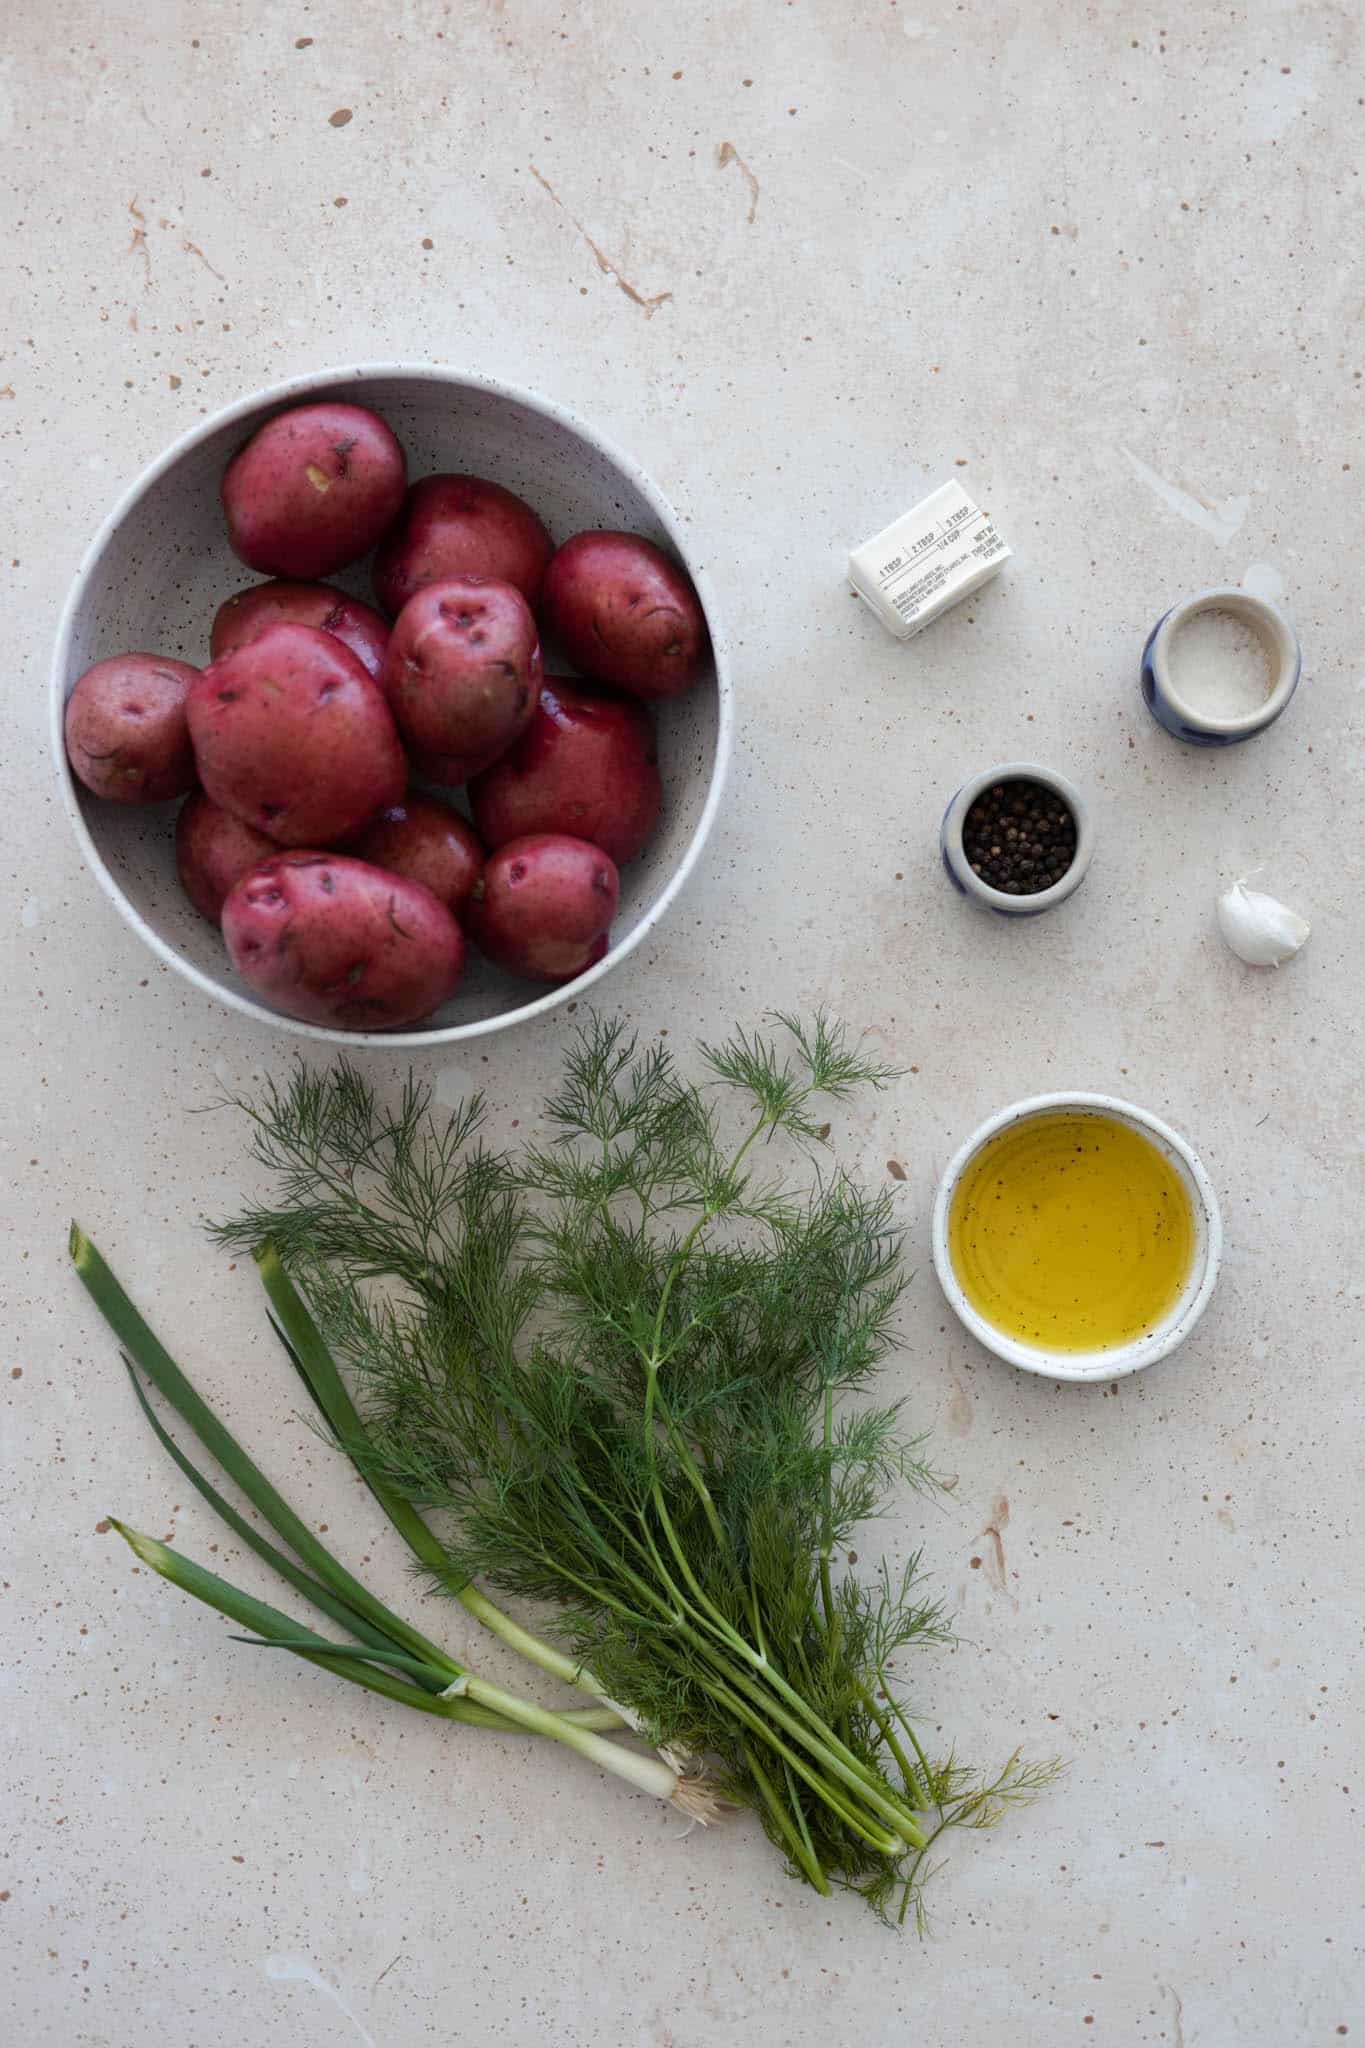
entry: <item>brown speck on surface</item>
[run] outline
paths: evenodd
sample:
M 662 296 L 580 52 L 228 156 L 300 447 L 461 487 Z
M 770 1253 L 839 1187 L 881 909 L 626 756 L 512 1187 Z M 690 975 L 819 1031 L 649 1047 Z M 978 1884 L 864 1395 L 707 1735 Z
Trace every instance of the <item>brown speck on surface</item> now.
M 108 1533 L 112 1526 L 111 1521 L 106 1518 L 97 1522 L 95 1526 L 95 1532 L 101 1534 Z
M 422 248 L 427 251 L 434 249 L 434 240 L 430 237 L 423 237 L 421 244 Z
M 295 49 L 300 50 L 312 46 L 314 39 L 310 36 L 303 36 L 296 39 L 294 45 Z
M 890 1177 L 900 1182 L 906 1181 L 907 1177 L 906 1170 L 900 1162 L 894 1159 L 888 1159 L 886 1163 L 886 1169 Z
M 746 220 L 751 225 L 755 219 L 760 190 L 758 182 L 751 169 L 729 141 L 723 141 L 717 146 L 716 159 L 717 168 L 723 170 L 733 163 L 737 166 L 747 186 L 749 193 L 749 203 Z
M 168 377 L 169 385 L 172 391 L 180 389 L 183 381 L 181 377 L 173 373 L 168 373 Z
M 339 209 L 346 207 L 348 204 L 348 198 L 343 195 L 334 196 L 333 204 L 334 208 Z
M 245 1857 L 239 1854 L 234 1854 L 231 1859 L 235 1863 L 240 1865 L 245 1863 Z
M 343 107 L 336 110 L 328 117 L 329 125 L 335 128 L 340 128 L 350 123 L 353 118 L 353 110 L 347 107 Z
M 972 1570 L 980 1569 L 982 1562 L 982 1558 L 978 1555 L 973 1555 L 969 1560 L 969 1565 Z
M 20 1379 L 23 1375 L 23 1371 L 22 1367 L 16 1366 L 11 1369 L 10 1376 L 12 1380 Z
M 678 69 L 671 74 L 674 81 L 680 80 L 684 75 L 682 70 Z
M 981 1533 L 990 1541 L 990 1563 L 987 1568 L 989 1576 L 1000 1591 L 1008 1593 L 1005 1556 L 1002 1537 L 1002 1532 L 1009 1522 L 1009 1503 L 1007 1495 L 1001 1494 L 992 1505 L 991 1518 Z
M 136 196 L 128 204 L 128 212 L 135 223 L 129 245 L 128 253 L 139 255 L 144 269 L 143 291 L 151 290 L 152 272 L 150 251 L 147 243 L 146 226 L 146 217 L 140 208 Z
M 593 254 L 600 272 L 610 277 L 620 291 L 643 310 L 646 318 L 651 318 L 660 305 L 674 296 L 670 289 L 647 297 L 626 279 L 565 205 L 553 188 L 533 164 L 528 167 L 532 175 L 559 209 L 564 213 Z
M 184 251 L 193 255 L 220 281 L 226 282 L 224 275 L 213 264 L 199 245 L 187 238 L 181 243 Z

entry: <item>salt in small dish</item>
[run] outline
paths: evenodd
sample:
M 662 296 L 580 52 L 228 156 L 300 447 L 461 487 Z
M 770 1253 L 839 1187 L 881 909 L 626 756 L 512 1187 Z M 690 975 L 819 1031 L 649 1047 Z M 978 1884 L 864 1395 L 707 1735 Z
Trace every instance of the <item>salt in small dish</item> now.
M 1141 693 L 1152 718 L 1184 744 L 1211 747 L 1234 745 L 1265 729 L 1282 715 L 1297 687 L 1301 672 L 1301 648 L 1293 626 L 1276 606 L 1240 587 L 1219 587 L 1197 593 L 1174 606 L 1157 622 L 1144 647 L 1141 671 Z

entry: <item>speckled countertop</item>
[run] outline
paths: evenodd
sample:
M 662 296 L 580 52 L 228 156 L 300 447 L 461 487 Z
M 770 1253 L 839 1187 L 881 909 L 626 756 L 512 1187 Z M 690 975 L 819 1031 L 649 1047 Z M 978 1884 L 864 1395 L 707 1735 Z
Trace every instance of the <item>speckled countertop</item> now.
M 0 378 L 9 737 L 5 747 L 3 1692 L 0 1999 L 24 2048 L 496 2044 L 888 2043 L 1290 2048 L 1365 2035 L 1362 1942 L 1361 854 L 1362 80 L 1359 15 L 1347 4 L 999 7 L 825 0 L 705 8 L 515 0 L 117 0 L 8 0 L 0 61 L 6 311 Z M 856 1902 L 803 1895 L 752 1828 L 689 1837 L 641 1800 L 520 1746 L 427 1726 L 312 1673 L 251 1658 L 100 1531 L 110 1511 L 205 1552 L 211 1523 L 154 1446 L 64 1261 L 66 1218 L 78 1211 L 280 1476 L 396 1596 L 406 1583 L 398 1550 L 295 1412 L 249 1281 L 208 1249 L 194 1221 L 245 1184 L 239 1139 L 196 1105 L 288 1063 L 289 1044 L 200 999 L 149 960 L 81 870 L 46 758 L 44 689 L 55 615 L 83 544 L 116 490 L 198 414 L 294 369 L 375 357 L 438 358 L 505 375 L 568 402 L 633 451 L 701 527 L 738 649 L 741 741 L 728 803 L 691 894 L 605 991 L 645 1031 L 717 1033 L 768 1004 L 831 1004 L 907 1070 L 892 1094 L 836 1124 L 838 1156 L 876 1177 L 903 1163 L 902 1212 L 921 1260 L 891 1381 L 958 1481 L 942 1508 L 908 1502 L 876 1535 L 895 1559 L 917 1545 L 962 1634 L 913 1675 L 920 1714 L 974 1757 L 1053 1747 L 1073 1759 L 1069 1782 L 1031 1815 L 952 1848 L 927 1945 L 886 1935 Z M 1011 1097 L 1065 1084 L 1122 1092 L 1189 1133 L 1223 1193 L 1229 1245 L 1221 1288 L 1194 1342 L 1146 1376 L 1088 1390 L 1046 1385 L 993 1363 L 949 1322 L 923 1256 L 935 1172 L 965 1130 Z M 1296 614 L 1307 670 L 1291 713 L 1259 741 L 1216 757 L 1181 750 L 1145 718 L 1134 685 L 1144 632 L 1178 594 L 1250 576 Z M 1019 930 L 973 915 L 944 885 L 933 838 L 943 801 L 975 766 L 1023 754 L 1055 763 L 1091 795 L 1100 837 L 1092 875 L 1068 909 Z M 907 648 L 894 645 L 840 585 L 846 549 L 949 475 L 989 504 L 1016 557 L 991 588 Z M 1316 926 L 1307 952 L 1277 975 L 1241 969 L 1211 923 L 1218 881 L 1255 864 Z M 482 1082 L 502 1129 L 536 1102 L 561 1036 L 554 1020 L 461 1060 L 419 1062 L 445 1095 Z

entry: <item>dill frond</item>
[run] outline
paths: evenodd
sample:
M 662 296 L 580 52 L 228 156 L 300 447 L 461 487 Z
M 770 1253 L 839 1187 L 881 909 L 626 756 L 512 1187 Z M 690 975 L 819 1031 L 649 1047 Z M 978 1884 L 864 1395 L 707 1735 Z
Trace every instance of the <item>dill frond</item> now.
M 563 1646 L 656 1742 L 711 1756 L 732 1800 L 750 1807 L 794 1871 L 811 1883 L 852 1887 L 888 1918 L 917 1914 L 931 1846 L 948 1827 L 985 1827 L 1047 1784 L 1056 1767 L 1017 1762 L 987 1780 L 927 1758 L 886 1677 L 890 1659 L 947 1635 L 942 1611 L 919 1591 L 919 1558 L 865 1580 L 836 1572 L 836 1556 L 903 1485 L 933 1486 L 921 1439 L 905 1434 L 899 1404 L 867 1402 L 862 1392 L 895 1341 L 897 1309 L 908 1282 L 891 1191 L 871 1192 L 829 1166 L 793 1186 L 778 1139 L 807 1154 L 825 1135 L 818 1103 L 892 1078 L 839 1024 L 784 1016 L 700 1051 L 715 1088 L 699 1089 L 657 1042 L 643 1049 L 619 1021 L 590 1016 L 567 1049 L 561 1083 L 544 1108 L 550 1137 L 509 1156 L 482 1148 L 478 1099 L 442 1116 L 415 1082 L 390 1110 L 350 1065 L 294 1078 L 247 1104 L 255 1156 L 275 1182 L 278 1198 L 216 1228 L 234 1249 L 271 1238 L 355 1384 L 372 1470 L 388 1489 L 435 1514 L 446 1561 L 431 1577 L 448 1589 L 476 1582 L 549 1608 Z M 746 1120 L 729 1127 L 736 1094 Z

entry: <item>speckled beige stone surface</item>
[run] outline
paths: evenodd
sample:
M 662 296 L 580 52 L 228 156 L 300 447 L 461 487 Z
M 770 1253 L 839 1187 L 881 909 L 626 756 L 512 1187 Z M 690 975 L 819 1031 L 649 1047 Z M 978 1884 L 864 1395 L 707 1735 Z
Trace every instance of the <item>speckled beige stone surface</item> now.
M 260 0 L 8 0 L 0 56 L 6 309 L 0 372 L 9 730 L 4 752 L 4 1827 L 0 1834 L 0 2010 L 24 2048 L 451 2042 L 718 2048 L 722 2042 L 1292 2048 L 1365 2036 L 1361 1852 L 1361 691 L 1361 45 L 1347 5 L 958 7 L 817 0 L 724 7 Z M 251 1280 L 208 1249 L 195 1222 L 248 1184 L 238 1127 L 191 1110 L 290 1061 L 288 1043 L 200 1000 L 145 956 L 79 867 L 45 752 L 46 652 L 76 558 L 113 494 L 197 414 L 294 369 L 378 357 L 443 359 L 506 375 L 570 403 L 634 452 L 707 539 L 739 657 L 741 743 L 728 804 L 691 894 L 605 990 L 645 1033 L 713 1034 L 771 1004 L 831 1004 L 908 1070 L 888 1098 L 835 1120 L 839 1158 L 877 1177 L 903 1162 L 902 1212 L 920 1268 L 889 1380 L 958 1482 L 941 1508 L 908 1501 L 862 1547 L 924 1558 L 963 1635 L 908 1676 L 923 1722 L 975 1758 L 1054 1748 L 1072 1759 L 1068 1783 L 1032 1814 L 952 1848 L 927 1945 L 886 1935 L 856 1902 L 800 1892 L 750 1826 L 702 1835 L 539 1750 L 446 1730 L 240 1648 L 100 1531 L 110 1511 L 207 1557 L 216 1527 L 156 1449 L 64 1260 L 66 1219 L 79 1214 L 308 1514 L 392 1596 L 407 1588 L 398 1548 L 297 1415 Z M 1011 1097 L 1068 1084 L 1130 1095 L 1190 1134 L 1223 1194 L 1229 1255 L 1210 1315 L 1183 1353 L 1113 1388 L 1059 1389 L 996 1365 L 950 1325 L 926 1264 L 927 1210 L 938 1167 L 965 1131 Z M 1299 698 L 1271 733 L 1217 757 L 1181 750 L 1146 719 L 1135 690 L 1142 637 L 1177 595 L 1248 574 L 1293 609 L 1306 652 Z M 1022 754 L 1053 762 L 1089 793 L 1100 833 L 1093 872 L 1067 909 L 1017 930 L 973 914 L 945 886 L 934 838 L 944 801 L 977 765 Z M 840 584 L 846 549 L 950 475 L 991 508 L 1016 557 L 990 589 L 906 648 L 889 641 Z M 1278 975 L 1242 969 L 1211 921 L 1219 881 L 1256 864 L 1315 924 L 1308 950 Z M 444 1098 L 485 1085 L 501 1132 L 531 1117 L 564 1029 L 553 1019 L 504 1043 L 419 1065 Z

